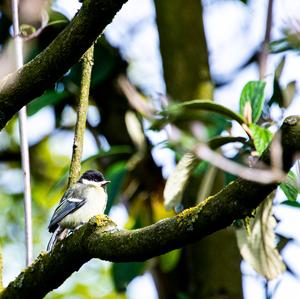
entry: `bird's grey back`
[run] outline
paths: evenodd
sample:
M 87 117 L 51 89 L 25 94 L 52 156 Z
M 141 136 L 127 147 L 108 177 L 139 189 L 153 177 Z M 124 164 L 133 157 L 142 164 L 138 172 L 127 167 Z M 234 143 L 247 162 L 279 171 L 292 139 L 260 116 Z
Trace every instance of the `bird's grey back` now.
M 84 184 L 80 183 L 76 183 L 75 185 L 67 190 L 63 196 L 50 221 L 48 228 L 49 232 L 54 232 L 56 228 L 57 228 L 59 223 L 65 216 L 81 207 L 85 202 L 87 193 L 87 186 Z M 76 187 L 76 194 L 75 192 L 75 188 L 73 187 Z

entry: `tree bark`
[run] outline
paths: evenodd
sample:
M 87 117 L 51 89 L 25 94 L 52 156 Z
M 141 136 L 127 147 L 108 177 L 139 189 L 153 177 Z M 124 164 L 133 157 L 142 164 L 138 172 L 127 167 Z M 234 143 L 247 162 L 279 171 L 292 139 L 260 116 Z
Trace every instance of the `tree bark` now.
M 162 59 L 164 76 L 168 94 L 173 98 L 177 100 L 191 100 L 196 98 L 211 99 L 213 87 L 211 82 L 208 59 L 208 54 L 202 16 L 202 8 L 201 1 L 197 0 L 181 1 L 183 0 L 155 0 L 156 16 L 160 41 L 160 47 Z

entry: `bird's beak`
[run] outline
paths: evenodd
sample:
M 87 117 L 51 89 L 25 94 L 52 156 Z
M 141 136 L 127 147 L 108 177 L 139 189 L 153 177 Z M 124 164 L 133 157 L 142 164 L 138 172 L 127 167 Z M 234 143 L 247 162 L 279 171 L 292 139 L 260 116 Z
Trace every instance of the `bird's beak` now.
M 100 184 L 101 187 L 105 186 L 111 182 L 112 181 L 108 181 L 104 180 L 105 181 L 101 181 Z

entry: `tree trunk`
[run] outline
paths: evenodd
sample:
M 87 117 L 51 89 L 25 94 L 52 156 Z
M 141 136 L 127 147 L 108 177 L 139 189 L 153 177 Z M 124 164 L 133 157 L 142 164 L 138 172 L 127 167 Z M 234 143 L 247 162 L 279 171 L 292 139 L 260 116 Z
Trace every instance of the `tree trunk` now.
M 213 85 L 210 78 L 208 55 L 202 16 L 202 6 L 200 0 L 191 0 L 187 2 L 179 0 L 156 0 L 155 2 L 162 60 L 167 93 L 172 98 L 184 101 L 198 98 L 213 99 Z M 240 255 L 236 243 L 234 232 L 230 229 L 221 231 L 210 236 L 199 242 L 184 249 L 179 264 L 171 273 L 162 273 L 158 265 L 153 271 L 153 275 L 161 299 L 175 298 L 228 299 L 242 298 L 241 274 L 240 269 Z M 187 193 L 187 200 L 190 204 L 196 197 L 197 191 Z M 214 186 L 213 191 L 217 192 L 222 186 L 220 184 Z
M 167 88 L 167 93 L 173 98 L 181 100 L 190 100 L 196 98 L 202 98 L 211 99 L 213 88 L 210 77 L 207 48 L 202 17 L 202 7 L 199 0 L 191 0 L 187 1 L 177 0 L 155 0 L 157 23 L 160 40 L 160 46 L 163 65 L 164 76 Z

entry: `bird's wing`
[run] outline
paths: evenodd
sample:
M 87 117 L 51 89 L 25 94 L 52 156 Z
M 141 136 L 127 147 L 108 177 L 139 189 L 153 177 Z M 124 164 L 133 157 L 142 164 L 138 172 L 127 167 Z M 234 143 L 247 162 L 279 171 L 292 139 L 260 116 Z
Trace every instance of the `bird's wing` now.
M 58 224 L 64 217 L 73 212 L 82 206 L 83 206 L 86 201 L 85 190 L 85 186 L 82 184 L 78 183 L 73 187 L 72 187 L 66 191 L 54 213 L 51 219 L 48 227 L 49 231 L 49 232 L 53 232 L 57 228 Z M 76 189 L 76 195 L 75 192 L 75 187 Z

